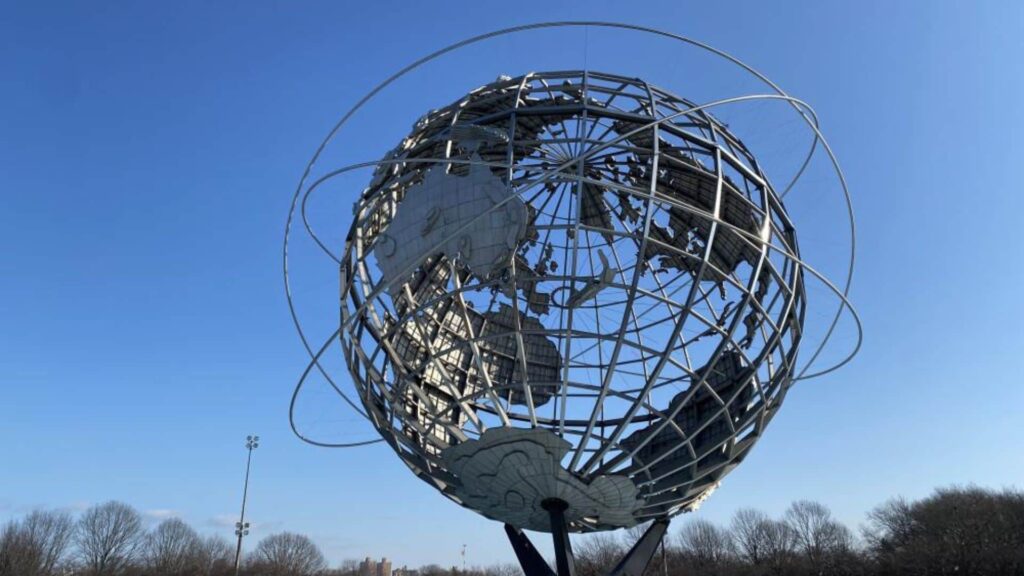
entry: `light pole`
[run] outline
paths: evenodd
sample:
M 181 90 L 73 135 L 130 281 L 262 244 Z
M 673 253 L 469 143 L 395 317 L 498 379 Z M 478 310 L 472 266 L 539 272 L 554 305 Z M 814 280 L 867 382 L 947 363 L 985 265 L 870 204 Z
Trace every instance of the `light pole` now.
M 243 537 L 249 534 L 249 523 L 245 522 L 245 509 L 246 505 L 248 484 L 250 472 L 252 452 L 259 444 L 259 436 L 247 435 L 246 447 L 248 452 L 246 470 L 240 519 L 236 524 L 237 545 L 234 563 L 234 570 L 235 576 L 239 575 L 241 551 Z

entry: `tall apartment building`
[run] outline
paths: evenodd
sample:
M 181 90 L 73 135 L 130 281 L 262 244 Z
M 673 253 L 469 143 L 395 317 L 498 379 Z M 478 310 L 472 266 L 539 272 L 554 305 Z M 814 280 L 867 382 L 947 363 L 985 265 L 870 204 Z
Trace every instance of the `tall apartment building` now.
M 359 576 L 392 576 L 392 566 L 391 561 L 384 557 L 379 562 L 367 556 L 359 565 Z
M 366 557 L 359 565 L 359 576 L 376 576 L 376 562 L 371 559 L 370 557 Z

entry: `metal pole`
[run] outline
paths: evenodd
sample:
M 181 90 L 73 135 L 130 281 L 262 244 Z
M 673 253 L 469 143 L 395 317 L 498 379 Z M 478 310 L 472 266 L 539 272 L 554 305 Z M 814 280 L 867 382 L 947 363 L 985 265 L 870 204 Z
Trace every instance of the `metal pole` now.
M 661 555 L 663 572 L 663 576 L 668 576 L 668 572 L 666 555 L 665 544 L 665 538 L 663 535 L 661 542 Z
M 234 563 L 234 572 L 235 576 L 239 576 L 242 541 L 244 536 L 249 534 L 249 524 L 245 522 L 245 510 L 246 506 L 248 485 L 250 473 L 252 452 L 254 448 L 258 448 L 259 436 L 251 435 L 247 437 L 246 447 L 248 452 L 240 519 L 236 524 L 237 545 Z
M 552 498 L 543 500 L 541 506 L 549 513 L 551 521 L 551 529 L 555 554 L 557 576 L 576 576 L 573 553 L 569 536 L 568 527 L 565 519 L 564 512 L 569 507 L 567 503 L 559 499 Z

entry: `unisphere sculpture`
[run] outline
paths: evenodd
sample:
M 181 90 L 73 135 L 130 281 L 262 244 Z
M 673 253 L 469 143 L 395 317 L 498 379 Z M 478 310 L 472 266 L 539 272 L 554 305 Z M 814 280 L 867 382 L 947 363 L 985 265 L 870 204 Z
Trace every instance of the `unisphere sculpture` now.
M 695 509 L 744 458 L 778 410 L 795 376 L 808 302 L 805 284 L 812 271 L 800 257 L 797 226 L 752 152 L 709 109 L 641 79 L 592 70 L 504 76 L 417 120 L 411 132 L 379 163 L 357 201 L 340 262 L 341 294 L 340 341 L 363 410 L 383 438 L 418 477 L 461 505 L 504 523 L 528 576 L 550 573 L 520 529 L 554 532 L 559 576 L 573 571 L 567 533 L 607 530 L 655 521 L 615 573 L 643 571 L 671 516 Z

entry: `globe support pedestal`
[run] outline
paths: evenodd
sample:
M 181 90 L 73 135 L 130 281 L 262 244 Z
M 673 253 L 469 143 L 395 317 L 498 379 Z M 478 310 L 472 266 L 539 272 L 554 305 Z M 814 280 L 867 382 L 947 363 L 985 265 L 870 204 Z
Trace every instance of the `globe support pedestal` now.
M 557 572 L 552 569 L 521 530 L 508 524 L 505 525 L 505 530 L 522 568 L 526 576 L 575 576 L 574 558 L 564 516 L 566 503 L 560 500 L 554 499 L 543 502 L 543 506 L 550 516 Z M 654 522 L 607 576 L 642 576 L 654 555 L 669 525 L 669 519 L 661 519 Z

